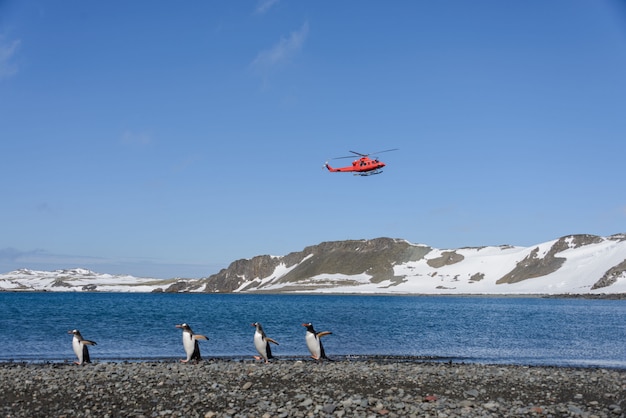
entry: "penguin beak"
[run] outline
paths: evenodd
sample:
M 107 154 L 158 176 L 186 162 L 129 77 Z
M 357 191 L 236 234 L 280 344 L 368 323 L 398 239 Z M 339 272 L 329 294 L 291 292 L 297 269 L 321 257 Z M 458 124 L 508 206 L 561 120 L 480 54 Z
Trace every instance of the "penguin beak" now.
M 184 327 L 180 324 L 176 324 L 175 327 L 178 328 L 182 328 Z

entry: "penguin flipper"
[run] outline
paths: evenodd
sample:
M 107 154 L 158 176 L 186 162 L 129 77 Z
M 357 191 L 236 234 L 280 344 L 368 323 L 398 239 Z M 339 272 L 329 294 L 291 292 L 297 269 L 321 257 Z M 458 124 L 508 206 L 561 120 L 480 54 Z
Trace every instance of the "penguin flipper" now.
M 82 360 L 82 364 L 89 363 L 91 363 L 88 349 L 86 345 L 83 345 L 82 355 L 83 353 Z
M 268 343 L 266 343 L 266 350 L 267 358 L 268 360 L 274 358 L 273 353 L 272 355 L 270 344 Z
M 197 340 L 195 341 L 194 342 L 194 350 L 192 354 L 189 359 L 190 360 L 201 361 L 202 359 L 201 357 L 199 345 Z
M 93 341 L 87 340 L 82 340 L 82 343 L 86 345 L 97 345 L 97 343 Z
M 279 345 L 279 343 L 273 339 L 268 337 L 266 337 L 266 341 L 269 342 L 273 343 L 277 345 Z
M 321 338 L 322 337 L 327 335 L 331 335 L 333 333 L 329 331 L 324 331 L 322 332 L 317 333 L 317 336 Z
M 193 339 L 196 340 L 202 339 L 205 340 L 209 340 L 208 337 L 204 336 L 205 335 L 196 334 L 194 336 L 193 334 Z

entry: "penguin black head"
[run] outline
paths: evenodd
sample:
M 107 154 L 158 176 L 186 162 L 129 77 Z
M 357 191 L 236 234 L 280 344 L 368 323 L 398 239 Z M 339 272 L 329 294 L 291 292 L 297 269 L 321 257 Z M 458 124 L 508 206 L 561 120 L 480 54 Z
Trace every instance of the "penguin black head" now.
M 312 323 L 303 323 L 302 326 L 306 327 L 309 332 L 315 333 L 315 331 L 313 327 Z
M 184 330 L 182 331 L 187 331 L 191 332 L 191 329 L 189 325 L 185 323 L 181 323 L 183 324 L 179 324 L 175 325 L 176 328 L 180 328 Z
M 71 330 L 66 333 L 71 334 L 78 336 L 80 336 L 81 335 L 79 331 L 76 329 L 72 330 Z

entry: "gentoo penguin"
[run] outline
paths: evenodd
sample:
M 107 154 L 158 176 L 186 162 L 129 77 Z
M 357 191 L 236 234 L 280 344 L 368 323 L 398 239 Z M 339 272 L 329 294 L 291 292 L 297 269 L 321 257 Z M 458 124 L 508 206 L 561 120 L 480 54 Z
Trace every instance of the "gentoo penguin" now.
M 326 356 L 322 342 L 321 337 L 332 334 L 332 333 L 328 331 L 320 332 L 316 332 L 313 327 L 312 323 L 304 323 L 301 325 L 307 328 L 306 337 L 305 337 L 307 346 L 311 354 L 311 357 L 316 360 L 326 359 L 329 360 Z
M 68 334 L 73 334 L 72 344 L 73 350 L 77 357 L 78 361 L 73 362 L 78 365 L 83 365 L 91 362 L 87 345 L 96 345 L 96 342 L 84 339 L 81 334 L 77 329 L 68 331 Z
M 259 322 L 255 322 L 250 325 L 257 327 L 254 336 L 254 345 L 260 356 L 253 356 L 258 360 L 263 359 L 267 364 L 269 361 L 269 359 L 274 358 L 271 351 L 270 342 L 279 345 L 278 342 L 266 336 L 261 324 Z
M 181 324 L 177 324 L 175 328 L 180 328 L 183 330 L 182 335 L 182 340 L 185 352 L 186 352 L 186 359 L 180 361 L 187 364 L 190 360 L 201 361 L 201 357 L 200 352 L 198 341 L 200 339 L 209 340 L 206 336 L 193 333 L 189 325 L 185 323 Z

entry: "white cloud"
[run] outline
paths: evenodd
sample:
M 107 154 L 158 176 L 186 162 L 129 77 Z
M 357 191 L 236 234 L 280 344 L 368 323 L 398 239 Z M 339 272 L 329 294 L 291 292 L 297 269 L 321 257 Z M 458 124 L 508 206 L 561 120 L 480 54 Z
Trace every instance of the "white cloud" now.
M 266 13 L 266 12 L 280 1 L 281 0 L 260 0 L 258 3 L 256 11 L 257 13 L 262 14 Z
M 10 261 L 12 262 L 31 257 L 38 256 L 44 252 L 43 250 L 39 249 L 28 251 L 22 251 L 12 247 L 8 247 L 4 248 L 0 248 L 0 262 L 6 261 Z
M 273 71 L 288 62 L 302 49 L 308 35 L 309 29 L 309 25 L 306 21 L 298 30 L 293 32 L 286 38 L 281 38 L 279 42 L 271 48 L 260 52 L 251 64 L 252 68 L 264 76 L 267 76 L 269 72 Z
M 123 133 L 121 139 L 122 143 L 129 145 L 135 145 L 144 146 L 148 145 L 152 143 L 152 139 L 150 135 L 144 132 L 135 132 L 128 130 Z
M 6 41 L 4 37 L 0 35 L 0 79 L 7 78 L 12 76 L 17 73 L 18 69 L 17 65 L 12 63 L 12 60 L 19 48 L 21 44 L 21 40 Z
M 178 160 L 173 164 L 172 169 L 175 172 L 180 172 L 184 171 L 190 167 L 191 167 L 201 160 L 200 156 L 196 154 L 194 154 Z

